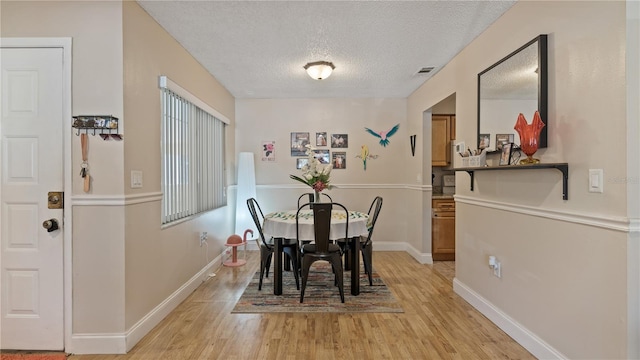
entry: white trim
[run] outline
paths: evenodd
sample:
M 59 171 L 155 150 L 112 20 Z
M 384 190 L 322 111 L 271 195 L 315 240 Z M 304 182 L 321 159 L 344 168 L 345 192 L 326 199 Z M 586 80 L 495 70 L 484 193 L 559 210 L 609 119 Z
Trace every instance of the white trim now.
M 344 189 L 408 189 L 422 191 L 432 191 L 432 185 L 394 184 L 332 184 L 334 188 L 339 190 Z M 309 189 L 308 186 L 292 184 L 258 184 L 256 188 L 265 189 Z M 237 187 L 237 185 L 229 185 L 228 189 L 233 189 Z
M 631 228 L 631 220 L 625 217 L 605 216 L 601 216 L 589 214 L 583 214 L 566 211 L 559 211 L 551 209 L 544 209 L 512 203 L 503 202 L 485 199 L 479 199 L 471 197 L 459 195 L 455 195 L 454 198 L 457 203 L 465 204 L 506 211 L 522 214 L 530 216 L 534 216 L 572 223 L 585 225 L 623 232 L 629 232 Z M 634 221 L 634 226 L 638 226 L 637 221 Z
M 62 97 L 63 155 L 64 200 L 66 204 L 71 204 L 72 184 L 72 162 L 71 131 L 63 131 L 71 129 L 72 119 L 72 47 L 72 37 L 30 38 L 15 38 L 0 38 L 0 46 L 4 48 L 61 48 L 63 53 L 62 76 Z M 63 285 L 64 289 L 63 298 L 64 306 L 63 333 L 65 350 L 70 349 L 73 304 L 72 299 L 72 276 L 73 272 L 72 253 L 72 228 L 73 210 L 71 206 L 65 206 L 63 221 L 64 226 L 63 243 Z
M 166 76 L 159 76 L 159 87 L 162 88 L 168 89 L 177 94 L 181 97 L 194 104 L 198 107 L 214 116 L 229 126 L 230 120 L 212 107 L 176 83 L 171 80 Z
M 158 305 L 129 329 L 126 333 L 126 352 L 130 350 L 145 336 L 170 313 L 206 280 L 215 281 L 216 279 L 209 276 L 213 269 L 217 269 L 222 265 L 223 253 L 214 259 L 166 299 Z
M 536 357 L 540 359 L 568 359 L 568 357 L 552 347 L 541 339 L 528 329 L 517 322 L 502 311 L 456 278 L 453 279 L 453 288 L 455 292 L 486 317 Z
M 213 260 L 197 273 L 193 276 L 184 284 L 147 314 L 124 333 L 78 333 L 72 335 L 73 343 L 73 354 L 124 354 L 129 351 L 145 336 L 190 295 L 194 291 L 205 281 L 216 281 L 209 276 L 213 269 L 218 269 L 222 264 L 223 255 L 221 254 Z
M 87 195 L 83 194 L 79 195 L 75 195 L 71 197 L 72 205 L 75 206 L 122 206 L 161 201 L 163 194 L 160 192 L 153 192 L 149 193 L 122 195 Z
M 640 219 L 636 219 L 633 218 L 629 219 L 629 232 L 632 233 L 639 233 L 640 231 Z
M 421 264 L 433 264 L 433 262 L 432 253 L 422 253 L 409 244 L 405 243 L 406 247 L 405 251 Z M 374 243 L 374 248 L 377 247 L 377 242 L 375 245 Z

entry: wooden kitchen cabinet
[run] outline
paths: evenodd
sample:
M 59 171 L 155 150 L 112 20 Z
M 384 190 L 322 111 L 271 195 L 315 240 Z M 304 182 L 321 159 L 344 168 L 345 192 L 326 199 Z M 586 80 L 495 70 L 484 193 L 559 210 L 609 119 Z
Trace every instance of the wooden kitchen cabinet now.
M 432 256 L 433 260 L 455 260 L 455 203 L 453 199 L 432 199 Z
M 451 140 L 455 139 L 455 115 L 432 115 L 432 166 L 440 166 L 445 167 L 450 165 L 452 160 L 451 157 Z

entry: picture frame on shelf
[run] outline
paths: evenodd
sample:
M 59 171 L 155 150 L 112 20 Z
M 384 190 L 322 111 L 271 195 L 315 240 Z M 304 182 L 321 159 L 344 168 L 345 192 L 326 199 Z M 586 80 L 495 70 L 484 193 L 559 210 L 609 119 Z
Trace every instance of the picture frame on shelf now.
M 479 149 L 486 149 L 490 148 L 490 134 L 479 134 L 479 138 L 478 142 L 479 146 Z
M 500 150 L 501 151 L 504 144 L 509 143 L 513 143 L 514 141 L 514 134 L 496 134 L 496 138 L 495 142 L 496 146 L 496 150 Z
M 291 132 L 291 156 L 306 156 L 306 145 L 310 145 L 309 132 Z
M 347 163 L 347 161 L 346 152 L 332 152 L 332 159 L 333 169 L 346 169 Z
M 499 165 L 502 166 L 510 165 L 512 152 L 513 143 L 507 143 L 502 145 L 501 152 L 500 160 L 499 161 Z

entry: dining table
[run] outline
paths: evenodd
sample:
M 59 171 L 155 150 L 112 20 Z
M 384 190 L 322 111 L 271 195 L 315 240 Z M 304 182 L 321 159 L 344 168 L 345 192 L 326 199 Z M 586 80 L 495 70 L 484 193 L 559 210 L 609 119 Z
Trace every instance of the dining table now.
M 301 210 L 299 216 L 298 223 L 300 235 L 298 239 L 296 224 L 297 209 L 274 212 L 264 215 L 263 231 L 266 238 L 274 238 L 274 295 L 282 295 L 282 280 L 283 266 L 282 239 L 297 239 L 301 242 L 314 241 L 314 219 L 312 210 Z M 350 257 L 348 260 L 350 264 L 360 264 L 360 244 L 359 237 L 368 235 L 368 226 L 369 214 L 357 211 L 348 211 L 348 229 L 347 237 Z M 329 239 L 335 241 L 344 238 L 347 224 L 347 215 L 344 210 L 333 209 L 332 212 Z M 359 284 L 360 266 L 355 265 L 351 267 L 351 295 L 359 295 L 360 291 Z

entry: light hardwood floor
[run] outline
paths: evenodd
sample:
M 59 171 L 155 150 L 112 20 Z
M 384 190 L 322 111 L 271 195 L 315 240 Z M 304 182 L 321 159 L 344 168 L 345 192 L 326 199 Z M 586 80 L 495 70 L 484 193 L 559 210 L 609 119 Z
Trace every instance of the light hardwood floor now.
M 374 252 L 373 261 L 374 267 L 402 305 L 405 313 L 315 314 L 231 314 L 232 309 L 252 276 L 258 269 L 259 257 L 257 252 L 249 252 L 247 265 L 236 268 L 221 267 L 216 276 L 205 282 L 126 355 L 71 355 L 70 360 L 170 359 L 415 359 L 536 359 L 531 354 L 453 292 L 451 280 L 434 270 L 433 266 L 419 264 L 405 252 Z M 272 291 L 271 287 L 262 290 Z

